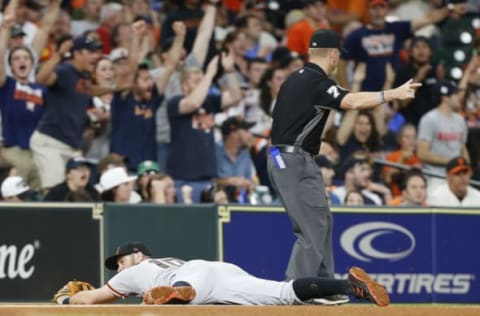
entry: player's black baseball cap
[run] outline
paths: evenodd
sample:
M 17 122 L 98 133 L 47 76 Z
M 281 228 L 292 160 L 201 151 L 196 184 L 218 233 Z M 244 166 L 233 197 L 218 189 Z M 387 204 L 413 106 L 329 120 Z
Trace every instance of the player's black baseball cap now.
M 342 48 L 340 35 L 336 32 L 332 30 L 326 29 L 322 29 L 315 31 L 312 35 L 310 39 L 310 48 L 336 48 L 342 51 L 347 52 L 346 50 Z
M 149 250 L 146 245 L 140 242 L 130 242 L 121 245 L 117 247 L 115 251 L 115 255 L 111 256 L 105 260 L 105 265 L 108 269 L 117 271 L 118 267 L 117 260 L 121 257 L 127 255 L 138 252 L 142 252 L 145 256 L 150 256 L 151 254 Z

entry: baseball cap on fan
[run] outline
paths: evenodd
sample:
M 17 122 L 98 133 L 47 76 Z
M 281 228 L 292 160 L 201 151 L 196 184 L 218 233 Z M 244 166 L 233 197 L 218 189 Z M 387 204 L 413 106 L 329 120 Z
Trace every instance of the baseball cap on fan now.
M 102 43 L 96 38 L 90 35 L 86 35 L 84 34 L 74 38 L 72 50 L 80 50 L 85 49 L 90 51 L 94 51 L 99 50 L 102 48 Z
M 100 182 L 94 186 L 96 190 L 100 193 L 113 189 L 121 184 L 133 181 L 137 179 L 137 176 L 129 176 L 126 171 L 124 167 L 115 167 L 105 171 L 100 178 Z
M 114 63 L 124 59 L 128 59 L 129 54 L 127 49 L 125 48 L 120 47 L 114 49 L 110 52 L 109 57 L 110 61 Z
M 243 119 L 244 118 L 234 116 L 226 119 L 223 123 L 221 127 L 222 136 L 223 135 L 229 135 L 230 133 L 239 129 L 243 129 L 248 130 L 256 124 L 255 122 L 248 122 Z
M 148 160 L 147 160 L 140 163 L 137 168 L 137 175 L 140 176 L 150 172 L 158 173 L 160 172 L 160 168 L 158 163 L 154 161 Z
M 472 171 L 472 168 L 470 164 L 462 157 L 455 157 L 448 162 L 446 166 L 446 170 L 448 174 L 458 174 L 465 171 Z
M 17 196 L 30 190 L 30 188 L 24 181 L 21 177 L 15 176 L 12 176 L 8 177 L 2 182 L 1 187 L 1 193 L 4 198 Z
M 446 80 L 442 80 L 438 82 L 432 87 L 432 99 L 435 104 L 439 104 L 441 101 L 443 96 L 450 96 L 458 91 L 457 86 L 453 82 Z
M 453 82 L 446 80 L 442 80 L 444 81 L 440 81 L 432 88 L 435 96 L 449 96 L 457 92 L 457 86 Z
M 107 269 L 113 270 L 117 270 L 118 268 L 117 260 L 121 257 L 127 255 L 138 252 L 142 252 L 145 256 L 151 256 L 150 252 L 146 245 L 140 242 L 128 242 L 117 247 L 115 251 L 115 255 L 108 257 L 105 261 L 105 265 Z
M 336 32 L 332 30 L 326 29 L 322 29 L 315 31 L 312 35 L 310 39 L 310 48 L 336 48 L 344 52 L 348 52 L 341 46 L 341 39 L 340 35 Z
M 69 159 L 66 165 L 66 171 L 68 171 L 72 169 L 75 169 L 81 166 L 89 166 L 89 164 L 88 160 L 83 157 L 74 157 Z

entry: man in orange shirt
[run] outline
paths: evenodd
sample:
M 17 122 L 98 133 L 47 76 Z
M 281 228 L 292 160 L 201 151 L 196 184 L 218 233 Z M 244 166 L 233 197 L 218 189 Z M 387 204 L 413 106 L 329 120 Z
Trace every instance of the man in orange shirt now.
M 303 57 L 305 57 L 308 51 L 310 42 L 311 35 L 318 29 L 329 28 L 328 22 L 325 16 L 326 14 L 326 0 L 303 0 L 303 6 L 304 18 L 291 26 L 287 32 L 287 46 L 290 51 L 294 51 Z

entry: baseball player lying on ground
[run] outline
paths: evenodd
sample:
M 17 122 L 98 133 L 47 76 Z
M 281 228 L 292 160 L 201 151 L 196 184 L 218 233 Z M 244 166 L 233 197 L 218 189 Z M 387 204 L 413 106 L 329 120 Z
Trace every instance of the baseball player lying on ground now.
M 390 297 L 384 287 L 372 280 L 365 271 L 357 267 L 350 267 L 347 280 L 313 277 L 287 281 L 275 281 L 257 278 L 249 274 L 237 266 L 229 263 L 198 260 L 185 261 L 173 258 L 154 259 L 150 257 L 150 252 L 144 244 L 132 242 L 118 247 L 115 255 L 108 258 L 104 263 L 108 268 L 119 272 L 102 287 L 97 289 L 85 282 L 71 281 L 54 295 L 54 301 L 59 304 L 96 304 L 109 303 L 119 298 L 124 298 L 130 295 L 142 295 L 144 304 L 229 304 L 252 305 L 324 304 L 324 297 L 337 294 L 352 295 L 358 298 L 368 300 L 380 306 L 388 306 Z

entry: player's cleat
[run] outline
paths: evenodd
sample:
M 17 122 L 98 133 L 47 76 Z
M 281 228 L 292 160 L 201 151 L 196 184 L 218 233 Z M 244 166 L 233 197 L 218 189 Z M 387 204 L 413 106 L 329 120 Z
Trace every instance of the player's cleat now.
M 345 295 L 338 294 L 336 295 L 331 295 L 326 297 L 320 298 L 315 298 L 308 301 L 308 303 L 319 305 L 333 306 L 345 304 L 349 302 L 350 301 L 349 297 Z
M 157 305 L 164 304 L 171 304 L 175 303 L 180 304 L 184 304 L 188 303 L 194 299 L 196 294 L 194 288 L 190 286 L 180 286 L 176 287 L 168 286 L 159 286 L 151 289 L 147 291 L 144 295 L 143 300 L 144 304 L 153 304 Z
M 352 286 L 355 296 L 359 298 L 366 299 L 380 306 L 388 306 L 390 302 L 389 294 L 383 286 L 371 279 L 369 275 L 362 269 L 358 267 L 353 267 L 349 269 L 348 278 L 349 281 Z

